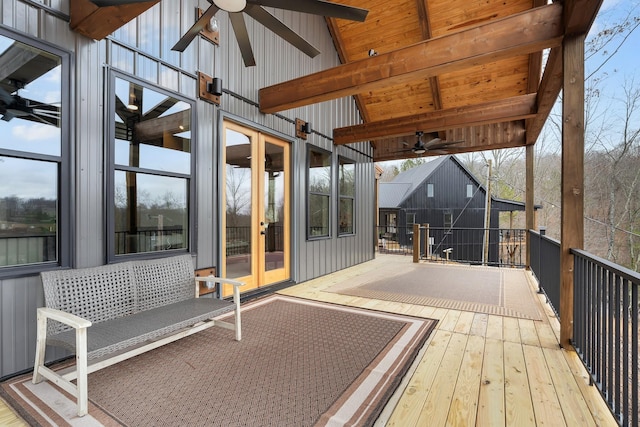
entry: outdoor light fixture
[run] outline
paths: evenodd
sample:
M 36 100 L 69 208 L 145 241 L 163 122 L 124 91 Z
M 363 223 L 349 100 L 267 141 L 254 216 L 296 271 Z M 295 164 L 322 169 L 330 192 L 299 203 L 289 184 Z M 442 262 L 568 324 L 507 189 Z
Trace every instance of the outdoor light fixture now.
M 216 20 L 215 16 L 211 18 L 207 26 L 208 31 L 214 32 L 218 32 L 219 31 L 219 27 L 217 19 Z
M 306 140 L 307 139 L 307 135 L 311 133 L 312 131 L 310 123 L 304 121 L 304 120 L 296 118 L 295 123 L 296 137 Z
M 129 101 L 126 108 L 131 111 L 136 111 L 139 109 L 138 105 L 138 101 L 136 97 L 135 92 L 133 85 L 130 87 L 129 100 Z
M 207 92 L 216 96 L 221 96 L 222 94 L 222 79 L 220 78 L 213 78 L 211 82 L 207 83 Z
M 246 6 L 246 0 L 213 0 L 213 3 L 219 8 L 228 12 L 239 12 L 243 10 Z
M 309 122 L 305 122 L 303 125 L 301 130 L 306 134 L 310 134 L 312 131 L 311 126 Z

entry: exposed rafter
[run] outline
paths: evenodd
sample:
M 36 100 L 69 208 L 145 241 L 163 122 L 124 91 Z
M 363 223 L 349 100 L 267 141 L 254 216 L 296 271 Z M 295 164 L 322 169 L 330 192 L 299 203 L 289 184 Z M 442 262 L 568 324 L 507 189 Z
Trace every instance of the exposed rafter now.
M 419 114 L 396 119 L 374 122 L 334 129 L 333 139 L 336 145 L 395 137 L 413 134 L 417 131 L 434 132 L 466 126 L 477 126 L 529 118 L 535 116 L 536 110 L 536 94 L 530 94 L 501 100 L 493 101 L 471 106 L 447 109 Z

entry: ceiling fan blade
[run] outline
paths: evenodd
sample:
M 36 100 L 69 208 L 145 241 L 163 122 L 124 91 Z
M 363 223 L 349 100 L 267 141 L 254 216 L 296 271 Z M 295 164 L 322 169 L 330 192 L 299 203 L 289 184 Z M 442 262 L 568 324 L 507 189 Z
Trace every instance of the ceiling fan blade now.
M 248 3 L 288 10 L 331 17 L 363 22 L 367 18 L 368 10 L 320 0 L 297 0 L 293 1 L 289 0 L 248 0 Z
M 217 12 L 219 9 L 218 7 L 212 4 L 196 21 L 192 26 L 172 48 L 172 50 L 177 51 L 183 52 L 198 34 L 207 26 L 211 19 Z
M 433 140 L 426 144 L 425 143 L 425 147 L 429 150 L 432 150 L 446 147 L 452 145 L 464 142 L 466 141 L 462 140 L 452 141 L 440 140 L 437 137 L 438 141 L 432 144 Z
M 245 21 L 242 12 L 235 12 L 233 13 L 229 13 L 229 17 L 242 55 L 245 66 L 247 67 L 256 65 L 256 63 L 251 46 Z
M 91 0 L 91 2 L 100 7 L 113 6 L 125 5 L 129 4 L 149 2 L 153 0 Z
M 260 6 L 249 4 L 244 11 L 257 21 L 295 47 L 310 57 L 313 58 L 320 54 L 320 51 L 313 46 L 273 15 Z

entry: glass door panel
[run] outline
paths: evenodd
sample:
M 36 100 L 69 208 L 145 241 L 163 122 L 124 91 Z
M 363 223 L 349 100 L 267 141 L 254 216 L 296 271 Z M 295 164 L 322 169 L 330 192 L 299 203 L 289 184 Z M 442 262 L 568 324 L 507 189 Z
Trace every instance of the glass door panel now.
M 225 211 L 223 222 L 223 239 L 222 276 L 243 281 L 248 284 L 242 288 L 243 292 L 289 279 L 290 275 L 290 203 L 289 143 L 279 140 L 226 121 L 224 127 L 224 189 Z M 223 296 L 228 296 L 232 291 L 230 286 L 223 286 Z

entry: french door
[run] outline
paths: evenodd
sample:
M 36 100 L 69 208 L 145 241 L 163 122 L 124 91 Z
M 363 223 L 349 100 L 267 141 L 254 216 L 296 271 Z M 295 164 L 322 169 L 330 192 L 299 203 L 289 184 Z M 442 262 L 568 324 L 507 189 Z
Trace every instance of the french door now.
M 225 205 L 222 228 L 222 273 L 224 277 L 240 280 L 247 284 L 240 290 L 244 292 L 290 279 L 290 146 L 287 142 L 226 120 L 223 125 L 224 161 L 223 183 L 222 188 Z M 223 297 L 232 294 L 231 286 L 223 287 Z

